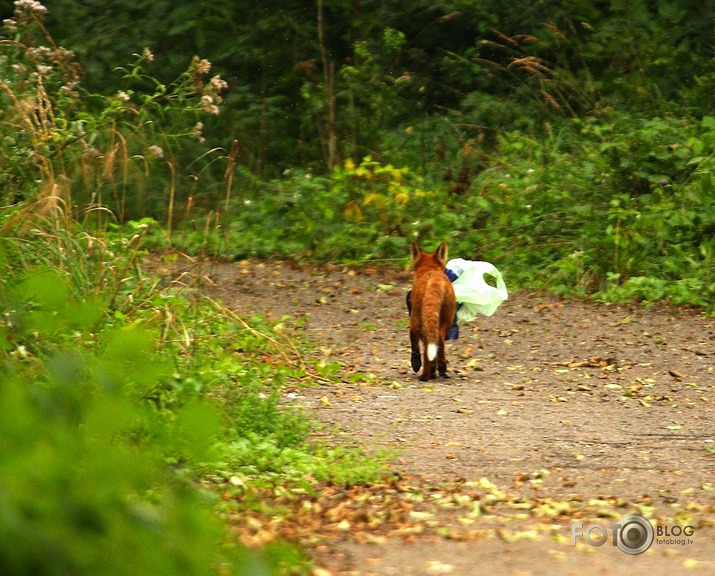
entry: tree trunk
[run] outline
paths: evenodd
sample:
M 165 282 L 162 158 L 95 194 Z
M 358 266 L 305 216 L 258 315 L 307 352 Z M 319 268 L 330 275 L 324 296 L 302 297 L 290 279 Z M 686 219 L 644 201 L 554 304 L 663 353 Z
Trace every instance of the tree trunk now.
M 326 163 L 328 171 L 332 170 L 338 160 L 336 124 L 335 72 L 335 64 L 329 57 L 325 41 L 324 27 L 323 0 L 317 0 L 317 15 L 318 35 L 323 71 L 325 98 L 328 110 L 326 130 L 328 141 L 328 146 Z

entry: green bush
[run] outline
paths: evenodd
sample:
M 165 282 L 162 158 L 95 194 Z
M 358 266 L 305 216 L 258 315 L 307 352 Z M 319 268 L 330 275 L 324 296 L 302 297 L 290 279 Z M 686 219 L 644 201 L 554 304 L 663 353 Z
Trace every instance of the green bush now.
M 6 575 L 69 574 L 188 574 L 243 573 L 236 551 L 224 545 L 225 537 L 201 494 L 169 470 L 162 459 L 179 450 L 196 457 L 205 454 L 211 438 L 218 432 L 219 411 L 205 402 L 177 409 L 171 428 L 149 405 L 136 402 L 127 390 L 154 384 L 167 376 L 167 365 L 156 354 L 153 336 L 131 326 L 114 331 L 96 333 L 100 342 L 94 347 L 92 334 L 104 309 L 73 298 L 67 279 L 52 273 L 27 271 L 24 281 L 1 290 L 3 315 L 0 327 L 3 360 L 0 368 L 0 433 L 3 438 L 0 448 L 0 569 Z
M 348 160 L 327 178 L 295 171 L 262 187 L 248 187 L 234 201 L 222 224 L 208 234 L 214 254 L 239 258 L 275 255 L 286 257 L 304 256 L 354 262 L 390 259 L 405 261 L 410 240 L 415 237 L 429 244 L 447 238 L 452 255 L 492 261 L 503 269 L 512 284 L 552 289 L 560 293 L 598 294 L 603 297 L 655 300 L 669 298 L 674 302 L 711 307 L 715 293 L 712 232 L 715 228 L 715 194 L 711 178 L 713 119 L 669 118 L 641 120 L 613 113 L 607 117 L 576 119 L 545 127 L 543 140 L 516 132 L 504 133 L 497 139 L 495 151 L 481 151 L 482 168 L 471 174 L 466 191 L 457 192 L 451 183 L 431 181 L 405 167 L 398 168 L 367 157 L 358 163 Z M 664 289 L 642 291 L 631 278 L 649 278 Z M 184 230 L 175 238 L 187 250 L 196 241 Z
M 158 233 L 166 242 L 173 222 L 190 211 L 193 192 L 179 178 L 182 168 L 198 175 L 212 169 L 212 152 L 202 149 L 194 166 L 183 155 L 195 150 L 197 113 L 214 112 L 223 84 L 217 76 L 205 83 L 209 63 L 197 58 L 174 83 L 163 85 L 145 73 L 152 54 L 145 51 L 123 75 L 132 88 L 110 97 L 83 93 L 68 72 L 74 64 L 70 53 L 55 46 L 43 25 L 44 6 L 23 1 L 5 31 L 14 38 L 0 40 L 0 61 L 10 74 L 0 79 L 0 133 L 4 154 L 13 161 L 1 165 L 3 207 L 0 214 L 0 429 L 0 573 L 5 574 L 256 574 L 305 573 L 308 563 L 294 547 L 281 543 L 258 552 L 243 549 L 216 518 L 216 496 L 195 486 L 214 487 L 206 478 L 219 473 L 240 474 L 253 483 L 287 485 L 312 477 L 327 481 L 346 478 L 341 465 L 351 457 L 350 481 L 376 477 L 381 466 L 358 451 L 330 450 L 308 443 L 309 423 L 304 415 L 278 407 L 278 387 L 307 377 L 305 363 L 296 361 L 282 349 L 294 349 L 258 319 L 247 323 L 193 287 L 201 281 L 186 274 L 178 281 L 155 278 L 142 266 L 144 236 Z M 145 214 L 164 201 L 167 231 L 162 232 L 153 218 L 125 221 L 131 213 Z M 222 183 L 223 204 L 230 196 L 230 182 Z M 173 212 L 181 197 L 186 199 L 184 213 Z

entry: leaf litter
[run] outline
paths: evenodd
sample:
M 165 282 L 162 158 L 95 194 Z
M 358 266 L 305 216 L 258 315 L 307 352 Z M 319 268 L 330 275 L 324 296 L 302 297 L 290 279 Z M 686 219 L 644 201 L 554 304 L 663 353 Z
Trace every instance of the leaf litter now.
M 712 537 L 715 512 L 713 433 L 714 429 L 715 368 L 713 364 L 714 321 L 690 310 L 663 306 L 650 309 L 558 300 L 538 294 L 516 293 L 493 317 L 460 327 L 462 337 L 448 347 L 451 379 L 418 384 L 410 369 L 403 293 L 409 286 L 409 273 L 399 269 L 352 270 L 282 262 L 259 263 L 281 282 L 266 282 L 256 275 L 240 273 L 247 266 L 212 263 L 206 267 L 223 301 L 239 314 L 265 314 L 267 318 L 301 319 L 293 328 L 319 344 L 327 357 L 342 364 L 336 379 L 285 399 L 312 410 L 321 421 L 342 431 L 342 439 L 377 449 L 386 447 L 400 451 L 385 482 L 364 486 L 316 486 L 314 492 L 287 489 L 280 492 L 234 485 L 216 486 L 227 503 L 236 502 L 240 513 L 225 512 L 240 541 L 256 545 L 277 539 L 293 540 L 312 550 L 324 574 L 356 574 L 360 556 L 370 559 L 372 573 L 387 573 L 393 542 L 439 542 L 500 542 L 521 552 L 525 568 L 533 565 L 533 554 L 557 567 L 574 551 L 595 553 L 587 546 L 568 547 L 571 523 L 601 523 L 636 511 L 657 524 L 689 524 Z M 649 574 L 667 574 L 674 567 L 696 570 L 715 566 L 715 556 L 693 558 L 679 550 L 665 549 Z M 420 548 L 426 559 L 414 573 L 458 573 L 449 559 L 429 558 L 430 545 Z M 268 504 L 248 514 L 240 503 L 247 498 Z M 362 547 L 380 545 L 382 553 Z

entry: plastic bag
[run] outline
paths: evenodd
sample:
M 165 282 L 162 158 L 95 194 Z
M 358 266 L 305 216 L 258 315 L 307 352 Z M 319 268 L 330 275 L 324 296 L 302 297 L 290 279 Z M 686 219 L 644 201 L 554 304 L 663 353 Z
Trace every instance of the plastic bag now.
M 494 265 L 488 262 L 459 259 L 452 259 L 447 264 L 447 268 L 453 272 L 457 277 L 453 282 L 453 286 L 457 302 L 462 303 L 457 312 L 458 321 L 473 321 L 479 313 L 486 316 L 492 316 L 502 302 L 508 299 L 508 293 L 502 275 Z M 496 287 L 489 285 L 484 278 L 485 274 L 491 276 L 496 280 Z

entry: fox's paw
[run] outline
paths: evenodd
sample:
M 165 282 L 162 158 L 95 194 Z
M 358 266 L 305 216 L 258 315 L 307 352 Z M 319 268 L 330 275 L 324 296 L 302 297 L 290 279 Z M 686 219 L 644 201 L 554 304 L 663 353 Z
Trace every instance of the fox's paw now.
M 418 372 L 421 368 L 422 364 L 421 356 L 419 352 L 413 352 L 411 355 L 411 365 L 414 372 Z

